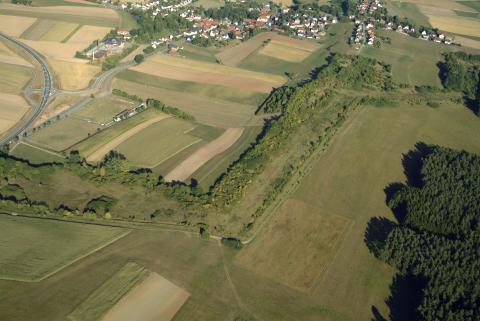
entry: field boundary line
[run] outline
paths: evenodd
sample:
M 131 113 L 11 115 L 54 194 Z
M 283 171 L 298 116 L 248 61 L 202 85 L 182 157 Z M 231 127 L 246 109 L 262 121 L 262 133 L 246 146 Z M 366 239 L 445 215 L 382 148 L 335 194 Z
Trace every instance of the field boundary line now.
M 127 235 L 131 233 L 131 230 L 127 230 L 116 237 L 103 244 L 76 258 L 71 261 L 60 266 L 54 270 L 39 278 L 33 279 L 11 278 L 0 277 L 0 279 L 5 280 L 22 281 L 20 282 L 36 283 L 42 281 L 59 272 L 69 266 L 89 256 L 94 253 L 99 251 L 104 248 L 114 243 Z
M 158 166 L 162 163 L 171 158 L 175 156 L 184 150 L 204 140 L 200 138 L 199 139 L 180 149 L 173 154 L 165 158 L 152 166 L 144 166 L 150 168 L 154 168 Z M 141 164 L 140 166 L 142 166 Z
M 33 145 L 24 141 L 22 141 L 14 147 L 16 148 L 19 144 L 23 144 L 33 148 L 37 149 L 55 156 L 62 157 L 60 158 L 65 158 L 65 156 L 55 152 L 42 148 L 38 146 Z

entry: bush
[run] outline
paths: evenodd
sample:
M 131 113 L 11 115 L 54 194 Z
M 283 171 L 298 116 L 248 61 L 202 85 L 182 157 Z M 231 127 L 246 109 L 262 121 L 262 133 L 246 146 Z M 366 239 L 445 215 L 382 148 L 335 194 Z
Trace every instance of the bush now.
M 135 63 L 139 64 L 144 61 L 145 58 L 143 54 L 137 54 L 134 58 Z

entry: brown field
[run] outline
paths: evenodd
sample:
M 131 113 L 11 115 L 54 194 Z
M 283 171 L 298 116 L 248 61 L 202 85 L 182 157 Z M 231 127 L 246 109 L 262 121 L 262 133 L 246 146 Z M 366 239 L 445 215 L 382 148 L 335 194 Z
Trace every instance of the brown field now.
M 117 303 L 102 319 L 102 321 L 129 321 L 133 320 L 138 321 L 170 321 L 187 300 L 190 295 L 188 292 L 167 280 L 156 273 L 150 273 L 150 275 L 139 285 L 134 288 Z
M 29 82 L 32 78 L 33 74 L 33 69 L 24 66 L 4 63 L 0 62 L 0 92 L 18 95 L 22 90 Z
M 256 239 L 237 255 L 236 260 L 237 264 L 266 277 L 276 280 L 293 288 L 306 291 L 311 289 L 333 259 L 343 236 L 350 224 L 348 219 L 308 205 L 301 201 L 293 199 L 287 199 L 272 219 Z
M 10 64 L 19 65 L 29 67 L 33 67 L 31 64 L 9 49 L 4 43 L 0 41 L 0 62 Z
M 74 58 L 76 51 L 83 50 L 85 47 L 81 44 L 77 43 L 71 44 L 47 41 L 40 41 L 22 40 L 25 44 L 36 50 L 43 55 L 48 58 L 60 59 L 62 60 L 76 62 L 86 62 L 83 60 Z
M 57 21 L 52 28 L 51 28 L 45 33 L 42 36 L 39 40 L 46 41 L 53 41 L 60 42 L 72 33 L 78 26 L 78 24 L 59 21 Z
M 158 122 L 171 117 L 168 115 L 164 114 L 148 120 L 132 128 L 113 139 L 106 144 L 101 147 L 87 157 L 87 161 L 92 162 L 97 162 L 101 161 L 104 156 L 110 151 L 114 149 L 129 138 L 140 132 L 144 129 Z
M 281 85 L 286 81 L 285 77 L 277 75 L 272 75 L 235 68 L 221 65 L 162 55 L 159 55 L 131 69 L 141 72 L 171 79 L 196 82 L 223 86 L 258 92 L 267 93 L 271 91 L 273 87 L 277 87 Z
M 264 47 L 259 50 L 259 54 L 291 62 L 300 62 L 307 58 L 310 54 L 318 48 L 312 49 L 304 49 L 295 45 L 282 42 L 276 40 L 272 40 Z
M 456 35 L 458 36 L 455 36 L 455 40 L 460 43 L 463 47 L 469 47 L 475 49 L 480 50 L 480 41 L 465 37 L 460 36 Z
M 21 36 L 22 39 L 33 40 L 40 40 L 41 37 L 51 29 L 55 26 L 55 21 L 46 19 L 39 19 L 26 30 Z
M 294 39 L 289 37 L 280 35 L 274 32 L 264 32 L 245 42 L 242 42 L 235 46 L 228 47 L 220 53 L 216 55 L 216 58 L 220 60 L 224 64 L 230 66 L 237 66 L 246 58 L 261 46 L 266 40 L 273 39 L 294 47 L 313 51 L 319 47 L 316 43 L 305 40 Z
M 480 20 L 470 19 L 464 17 L 444 16 L 437 16 L 427 15 L 432 26 L 433 26 L 447 32 L 450 32 L 462 35 L 480 37 Z
M 0 133 L 3 133 L 10 128 L 23 117 L 30 107 L 23 97 L 16 95 L 0 93 L 0 107 L 1 105 L 0 114 Z
M 222 135 L 199 149 L 182 162 L 165 176 L 165 181 L 184 181 L 196 171 L 214 157 L 225 151 L 239 139 L 243 132 L 244 128 L 228 128 Z
M 37 20 L 36 18 L 26 17 L 14 16 L 4 15 L 0 15 L 0 31 L 6 34 L 11 36 L 18 37 L 27 29 Z
M 82 89 L 88 86 L 90 82 L 95 76 L 101 72 L 100 66 L 93 65 L 83 62 L 73 62 L 65 61 L 54 59 L 49 59 L 50 64 L 58 79 L 60 83 L 60 88 L 73 90 L 78 89 Z
M 101 27 L 88 25 L 83 25 L 67 42 L 68 45 L 79 44 L 82 46 L 81 50 L 82 50 L 89 46 L 93 41 L 97 40 L 101 40 L 112 28 Z

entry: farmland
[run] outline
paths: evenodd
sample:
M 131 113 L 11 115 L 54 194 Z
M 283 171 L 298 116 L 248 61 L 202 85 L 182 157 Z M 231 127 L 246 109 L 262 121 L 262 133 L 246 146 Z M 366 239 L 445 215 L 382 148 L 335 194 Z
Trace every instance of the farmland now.
M 308 46 L 302 47 L 292 43 L 279 41 L 277 40 L 272 40 L 264 47 L 259 50 L 259 54 L 264 55 L 278 59 L 287 61 L 292 62 L 300 62 L 307 58 L 310 54 L 318 49 L 318 46 Z
M 60 88 L 73 90 L 86 88 L 94 78 L 101 70 L 100 66 L 92 65 L 81 62 L 80 63 L 74 62 L 65 61 L 54 59 L 49 60 L 53 68 L 54 72 L 58 75 L 59 85 Z
M 29 109 L 30 107 L 24 99 L 23 97 L 16 95 L 0 93 L 0 104 L 1 108 L 0 115 L 0 133 L 4 132 L 17 123 Z
M 113 96 L 107 96 L 105 97 L 97 98 L 84 107 L 80 109 L 74 113 L 75 117 L 81 118 L 101 125 L 113 121 L 113 117 L 117 114 L 126 109 L 129 109 L 136 106 L 134 102 L 124 99 Z
M 24 86 L 25 87 L 32 77 L 33 76 L 32 69 L 24 66 L 8 64 L 0 62 L 0 92 L 11 94 L 19 94 Z
M 2 231 L 1 235 L 0 278 L 8 280 L 39 281 L 60 270 L 87 255 L 94 252 L 125 235 L 126 231 L 122 229 L 92 226 L 80 226 L 75 224 L 11 217 L 3 215 L 0 218 Z M 18 239 L 18 235 L 23 235 L 22 240 Z
M 10 149 L 10 154 L 18 158 L 27 160 L 34 164 L 38 164 L 56 162 L 60 162 L 64 161 L 64 157 L 62 155 L 48 151 L 24 142 L 17 144 L 11 151 Z

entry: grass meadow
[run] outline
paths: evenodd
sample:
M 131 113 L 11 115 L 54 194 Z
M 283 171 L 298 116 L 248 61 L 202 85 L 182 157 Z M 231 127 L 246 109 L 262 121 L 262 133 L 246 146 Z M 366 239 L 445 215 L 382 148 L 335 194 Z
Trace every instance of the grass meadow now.
M 104 97 L 98 98 L 94 100 L 84 107 L 80 109 L 73 114 L 76 117 L 97 123 L 98 124 L 105 124 L 112 121 L 114 116 L 124 110 L 134 107 L 137 104 L 129 100 L 123 99 L 112 95 Z
M 28 84 L 33 75 L 33 69 L 24 66 L 2 63 L 0 61 L 0 92 L 10 94 L 16 94 L 20 93 L 23 88 Z
M 387 1 L 387 9 L 390 15 L 395 16 L 402 18 L 407 17 L 411 21 L 419 26 L 430 26 L 430 24 L 427 16 L 422 13 L 420 9 L 416 4 L 412 2 L 392 1 Z
M 66 159 L 62 155 L 46 150 L 40 148 L 26 143 L 19 143 L 9 154 L 13 156 L 22 159 L 27 160 L 33 164 L 38 164 L 56 162 L 62 162 Z

